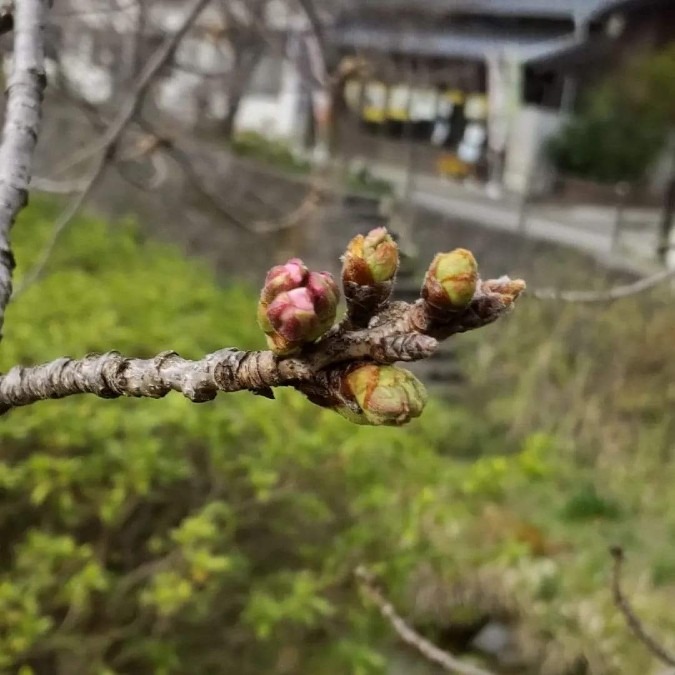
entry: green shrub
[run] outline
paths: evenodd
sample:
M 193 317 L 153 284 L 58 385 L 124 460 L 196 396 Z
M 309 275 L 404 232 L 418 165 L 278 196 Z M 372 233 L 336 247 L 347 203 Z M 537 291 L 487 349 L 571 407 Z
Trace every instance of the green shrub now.
M 0 594 L 0 671 L 29 665 L 37 672 L 271 673 L 279 662 L 288 661 L 292 672 L 371 672 L 383 664 L 372 637 L 377 617 L 362 608 L 351 583 L 351 571 L 358 562 L 377 563 L 392 556 L 404 567 L 421 541 L 408 508 L 438 471 L 437 445 L 454 424 L 432 408 L 428 415 L 437 423 L 404 431 L 356 428 L 335 414 L 318 411 L 296 395 L 281 391 L 275 403 L 245 394 L 224 395 L 214 402 L 197 406 L 173 394 L 162 400 L 103 400 L 84 396 L 15 410 L 0 428 L 1 541 Z M 223 346 L 262 347 L 263 341 L 255 324 L 255 294 L 235 284 L 218 289 L 209 270 L 166 246 L 144 243 L 133 223 L 106 223 L 88 216 L 75 222 L 58 246 L 44 277 L 9 308 L 2 350 L 2 366 L 112 349 L 147 356 L 168 348 L 193 358 Z M 14 232 L 20 279 L 46 239 L 57 209 L 38 202 L 23 215 Z
M 232 149 L 238 154 L 245 157 L 249 157 L 283 170 L 295 173 L 308 173 L 311 168 L 310 163 L 297 155 L 286 142 L 278 139 L 272 139 L 252 131 L 237 133 L 231 143 Z
M 675 558 L 674 425 L 669 412 L 674 402 L 673 309 L 663 303 L 627 302 L 603 312 L 525 302 L 508 322 L 456 340 L 469 380 L 455 403 L 432 401 L 424 416 L 405 429 L 359 428 L 305 403 L 297 393 L 280 391 L 276 403 L 244 393 L 223 395 L 213 402 L 196 406 L 174 394 L 162 400 L 105 400 L 84 396 L 14 410 L 0 425 L 0 671 L 42 675 L 136 673 L 258 673 L 366 674 L 384 672 L 392 632 L 356 594 L 351 570 L 366 563 L 382 576 L 395 602 L 419 624 L 445 627 L 452 617 L 497 612 L 518 622 L 521 649 L 536 673 L 562 675 L 569 664 L 585 658 L 593 675 L 646 671 L 650 659 L 639 644 L 630 640 L 607 592 L 608 543 L 621 542 L 629 552 L 628 574 L 640 580 L 639 610 L 666 638 L 675 634 L 671 569 Z M 60 242 L 44 278 L 10 306 L 0 357 L 2 367 L 109 349 L 146 356 L 169 348 L 193 358 L 223 346 L 260 347 L 253 290 L 233 284 L 219 289 L 209 269 L 168 247 L 145 242 L 132 222 L 111 225 L 87 216 L 76 221 Z M 19 219 L 14 236 L 20 276 L 36 257 L 57 211 L 53 205 L 37 202 Z M 597 485 L 603 500 L 620 504 L 620 518 L 569 518 L 564 509 L 584 485 Z M 454 604 L 447 590 L 458 588 L 472 603 Z
M 675 107 L 673 103 L 675 92 L 675 45 L 663 51 L 623 65 L 620 74 L 611 77 L 589 92 L 578 115 L 574 116 L 551 141 L 548 150 L 554 164 L 562 173 L 605 183 L 640 180 L 663 149 L 669 130 L 675 122 Z

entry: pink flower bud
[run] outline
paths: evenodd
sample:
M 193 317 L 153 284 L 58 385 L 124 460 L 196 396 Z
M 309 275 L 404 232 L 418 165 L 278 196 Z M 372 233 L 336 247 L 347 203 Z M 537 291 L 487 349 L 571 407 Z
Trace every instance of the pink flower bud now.
M 289 342 L 298 342 L 305 341 L 308 335 L 315 333 L 319 323 L 319 319 L 315 310 L 313 300 L 308 288 L 297 288 L 292 290 L 278 294 L 267 310 L 267 318 L 274 331 Z
M 261 302 L 268 304 L 280 293 L 292 290 L 305 285 L 309 272 L 307 268 L 301 260 L 297 258 L 293 258 L 283 265 L 279 265 L 270 269 L 266 277 L 261 295 Z
M 339 290 L 332 276 L 327 273 L 308 272 L 298 259 L 289 261 L 286 265 L 273 268 L 268 275 L 258 307 L 258 323 L 267 336 L 270 348 L 277 354 L 286 355 L 297 351 L 303 344 L 313 342 L 331 328 L 335 320 L 339 298 Z M 300 282 L 300 285 L 286 290 L 278 290 Z M 274 296 L 268 303 L 264 299 Z
M 312 299 L 313 304 L 320 321 L 324 322 L 330 319 L 331 326 L 335 319 L 340 293 L 337 285 L 331 274 L 324 272 L 311 272 L 308 277 L 306 285 Z

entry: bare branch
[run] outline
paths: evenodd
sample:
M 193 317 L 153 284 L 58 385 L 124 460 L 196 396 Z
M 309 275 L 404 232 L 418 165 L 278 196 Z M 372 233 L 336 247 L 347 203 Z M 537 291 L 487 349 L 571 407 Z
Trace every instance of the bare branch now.
M 614 301 L 642 293 L 651 289 L 671 279 L 675 279 L 675 269 L 667 269 L 629 284 L 618 286 L 605 291 L 562 291 L 554 289 L 548 289 L 534 290 L 530 292 L 535 298 L 545 300 L 559 300 L 576 303 L 601 303 Z
M 675 656 L 669 652 L 651 636 L 647 632 L 622 590 L 622 573 L 625 556 L 622 547 L 614 546 L 610 550 L 614 563 L 612 577 L 612 591 L 615 604 L 623 616 L 629 628 L 639 641 L 660 661 L 668 666 L 675 667 Z
M 419 653 L 427 660 L 439 666 L 445 671 L 459 675 L 493 675 L 488 671 L 461 660 L 445 650 L 441 649 L 425 638 L 412 628 L 397 612 L 393 605 L 375 585 L 375 580 L 372 574 L 360 566 L 355 572 L 361 591 L 378 609 L 381 615 L 387 620 L 401 640 Z
M 31 188 L 36 191 L 54 194 L 71 194 L 80 192 L 86 188 L 86 179 L 56 180 L 39 176 L 34 176 L 31 180 Z
M 321 180 L 319 180 L 310 185 L 307 193 L 299 205 L 292 211 L 276 221 L 258 221 L 253 223 L 249 229 L 256 234 L 268 234 L 298 227 L 306 223 L 309 219 L 313 217 L 317 211 L 325 202 L 328 195 L 328 190 Z
M 169 176 L 169 169 L 167 161 L 165 157 L 156 152 L 149 154 L 149 159 L 153 172 L 151 178 L 141 179 L 130 176 L 127 171 L 124 164 L 117 162 L 115 167 L 121 177 L 128 183 L 139 190 L 148 191 L 153 191 L 159 189 L 167 180 Z
M 211 206 L 222 214 L 229 222 L 246 231 L 252 231 L 249 226 L 230 211 L 223 202 L 222 195 L 209 187 L 187 151 L 181 147 L 177 139 L 163 136 L 146 120 L 139 118 L 138 123 L 145 131 L 159 139 L 161 148 L 180 167 L 191 186 L 198 194 L 209 202 Z
M 145 96 L 154 79 L 162 68 L 169 60 L 175 49 L 197 17 L 210 0 L 193 0 L 180 27 L 154 53 L 141 73 L 134 87 L 123 103 L 119 111 L 108 127 L 94 145 L 83 149 L 83 153 L 75 164 L 88 157 L 94 152 L 99 152 L 93 167 L 87 177 L 82 180 L 82 192 L 76 196 L 55 224 L 50 238 L 41 252 L 35 265 L 25 276 L 20 288 L 22 292 L 40 277 L 59 238 L 68 225 L 98 184 L 109 161 L 114 158 L 117 143 L 143 102 Z M 157 148 L 160 139 L 154 136 L 150 138 L 151 146 L 144 146 L 125 158 L 136 157 L 141 153 L 146 153 Z
M 298 0 L 298 3 L 304 12 L 321 51 L 324 62 L 324 67 L 327 60 L 328 46 L 323 25 L 315 6 L 313 0 Z
M 249 226 L 234 214 L 230 210 L 223 202 L 222 197 L 219 193 L 209 187 L 192 161 L 189 153 L 177 145 L 175 141 L 171 141 L 164 146 L 165 151 L 181 168 L 185 176 L 192 187 L 197 193 L 205 199 L 230 222 L 243 230 L 250 231 Z
M 181 24 L 175 33 L 165 40 L 150 58 L 138 78 L 132 90 L 121 106 L 117 114 L 109 126 L 99 139 L 81 149 L 57 169 L 61 171 L 76 165 L 99 152 L 105 154 L 117 141 L 142 104 L 149 88 L 163 67 L 168 64 L 176 48 L 201 12 L 211 0 L 193 0 L 189 7 Z
M 46 81 L 44 69 L 44 27 L 48 0 L 21 0 L 15 10 L 15 33 L 12 72 L 9 80 L 7 109 L 0 152 L 0 337 L 4 321 L 4 313 L 12 293 L 12 274 L 15 263 L 9 240 L 10 230 L 20 210 L 26 205 L 34 152 L 41 124 L 41 104 Z

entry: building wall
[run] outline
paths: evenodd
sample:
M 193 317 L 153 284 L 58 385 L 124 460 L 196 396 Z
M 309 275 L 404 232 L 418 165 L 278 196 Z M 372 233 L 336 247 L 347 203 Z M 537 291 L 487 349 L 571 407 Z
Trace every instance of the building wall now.
M 269 136 L 281 138 L 292 141 L 299 140 L 302 133 L 303 123 L 303 118 L 301 110 L 302 92 L 302 81 L 296 68 L 289 61 L 284 61 L 280 70 L 278 86 L 274 91 L 256 91 L 254 86 L 251 92 L 243 99 L 237 118 L 235 127 L 239 131 L 254 131 Z
M 506 189 L 518 194 L 535 195 L 544 193 L 551 187 L 554 177 L 554 173 L 545 156 L 545 142 L 558 131 L 563 123 L 561 115 L 546 109 L 534 106 L 526 106 L 519 111 L 515 118 L 508 141 L 504 175 L 503 180 Z

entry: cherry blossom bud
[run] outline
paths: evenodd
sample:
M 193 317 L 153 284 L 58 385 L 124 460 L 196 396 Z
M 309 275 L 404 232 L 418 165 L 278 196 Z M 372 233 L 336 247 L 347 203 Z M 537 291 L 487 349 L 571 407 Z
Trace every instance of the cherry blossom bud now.
M 464 309 L 471 301 L 475 294 L 478 281 L 477 263 L 471 252 L 465 249 L 456 249 L 450 252 L 437 254 L 431 264 L 426 275 L 422 291 L 422 295 L 429 305 L 437 309 L 458 311 Z
M 336 408 L 338 412 L 351 421 L 359 424 L 397 426 L 403 425 L 421 414 L 427 400 L 427 393 L 422 383 L 411 373 L 405 369 L 389 365 L 364 364 L 346 373 L 343 380 L 343 392 L 354 405 Z
M 278 294 L 267 310 L 267 318 L 274 331 L 290 342 L 303 342 L 307 336 L 316 332 L 319 321 L 310 292 L 307 288 L 297 288 L 292 290 Z
M 335 320 L 339 298 L 339 290 L 332 276 L 327 273 L 308 272 L 302 263 L 296 259 L 272 269 L 268 274 L 258 307 L 258 323 L 266 335 L 269 347 L 278 355 L 287 355 L 296 352 L 305 343 L 313 342 L 331 328 Z M 279 291 L 280 288 L 287 288 L 297 283 L 301 284 L 286 290 Z
M 392 281 L 395 276 L 399 263 L 398 246 L 383 226 L 372 230 L 366 236 L 358 235 L 350 241 L 343 259 L 343 282 L 351 282 L 363 286 L 367 286 Z
M 306 287 L 310 294 L 316 312 L 320 320 L 323 321 L 330 319 L 331 325 L 334 322 L 340 295 L 339 289 L 332 275 L 326 272 L 311 272 L 307 279 Z

